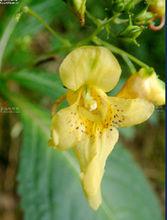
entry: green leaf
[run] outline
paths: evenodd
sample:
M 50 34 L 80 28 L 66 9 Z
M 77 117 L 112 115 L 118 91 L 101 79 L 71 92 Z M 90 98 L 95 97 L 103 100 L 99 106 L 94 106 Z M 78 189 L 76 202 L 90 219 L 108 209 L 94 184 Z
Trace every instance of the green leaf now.
M 8 76 L 8 80 L 14 80 L 20 84 L 21 85 L 36 92 L 38 91 L 40 94 L 51 97 L 54 100 L 62 95 L 66 92 L 66 89 L 64 89 L 58 74 L 50 74 L 50 73 L 45 71 L 29 70 L 22 70 L 19 72 L 13 73 Z
M 61 0 L 47 0 L 43 1 L 39 0 L 34 1 L 32 0 L 25 1 L 27 0 L 25 0 L 22 2 L 26 4 L 24 5 L 28 5 L 31 8 L 43 18 L 46 22 L 50 23 L 54 17 L 59 15 L 62 14 L 62 13 L 65 8 L 65 4 L 63 4 Z M 24 15 L 24 18 L 22 18 L 19 24 L 16 29 L 15 34 L 15 36 L 22 36 L 28 34 L 28 35 L 37 33 L 43 26 L 35 19 L 28 15 Z
M 32 49 L 27 41 L 28 38 L 31 44 L 32 44 L 34 40 L 34 36 L 42 29 L 43 29 L 47 32 L 43 25 L 36 19 L 33 17 L 27 14 L 23 14 L 20 19 L 13 32 L 11 36 L 11 38 L 6 48 L 5 54 L 5 61 L 9 62 L 14 66 L 18 68 L 25 66 L 32 62 L 35 55 L 32 50 Z M 32 0 L 19 0 L 18 9 L 22 6 L 27 5 L 42 17 L 48 24 L 52 22 L 57 16 L 62 16 L 62 14 L 67 7 L 65 5 L 61 0 L 47 0 L 43 1 L 39 0 L 34 1 Z M 9 16 L 4 15 L 5 21 L 6 24 L 10 18 L 11 14 L 9 12 Z M 14 10 L 12 19 L 14 19 L 14 15 L 16 15 L 16 13 Z M 60 45 L 60 41 L 56 38 L 56 42 Z M 14 52 L 15 56 L 12 56 Z M 9 10 L 7 7 L 7 11 Z M 31 52 L 31 57 L 30 55 Z M 19 55 L 22 54 L 21 56 Z
M 15 18 L 13 17 L 12 17 L 9 22 L 6 28 L 5 29 L 3 34 L 1 38 L 0 39 L 0 71 L 1 69 L 2 61 L 3 57 L 7 44 L 14 29 L 17 23 Z
M 95 220 L 162 220 L 159 204 L 148 182 L 139 168 L 131 156 L 124 148 L 117 144 L 113 152 L 107 161 L 106 170 L 102 185 L 103 203 L 97 212 L 92 211 L 88 206 L 80 185 L 79 178 L 78 166 L 75 159 L 70 151 L 64 152 L 60 152 L 48 147 L 47 144 L 49 137 L 49 128 L 50 120 L 47 114 L 25 100 L 12 95 L 10 98 L 16 105 L 21 107 L 24 129 L 24 133 L 23 144 L 21 150 L 18 180 L 19 186 L 18 191 L 21 198 L 21 205 L 24 211 L 25 220 L 51 220 L 55 219 L 68 220 Z

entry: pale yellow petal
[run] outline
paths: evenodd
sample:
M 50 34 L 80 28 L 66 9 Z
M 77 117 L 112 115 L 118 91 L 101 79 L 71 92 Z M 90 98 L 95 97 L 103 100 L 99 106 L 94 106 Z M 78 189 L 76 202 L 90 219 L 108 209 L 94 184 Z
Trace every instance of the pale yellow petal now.
M 77 98 L 78 100 L 79 90 L 76 91 L 68 90 L 66 96 L 67 101 L 69 104 L 70 105 L 74 104 L 77 100 Z
M 69 90 L 66 95 L 68 103 L 71 104 L 72 104 L 78 100 L 79 100 L 79 106 L 80 106 L 78 110 L 83 117 L 84 118 L 90 121 L 98 122 L 103 120 L 105 117 L 108 110 L 108 97 L 104 91 L 96 87 L 92 86 L 90 87 L 89 87 L 85 90 L 82 88 L 76 91 Z
M 56 147 L 61 150 L 64 150 L 75 146 L 78 141 L 80 141 L 82 135 L 83 127 L 80 123 L 80 120 L 77 109 L 78 108 L 77 104 L 74 104 L 69 107 L 65 108 L 61 110 L 56 114 L 55 115 L 52 120 L 51 133 L 51 139 L 50 144 L 53 143 L 55 147 Z
M 60 67 L 60 76 L 64 85 L 69 89 L 74 90 L 74 91 L 80 88 L 81 86 L 86 85 L 94 85 L 102 89 L 106 92 L 107 92 L 114 88 L 118 81 L 121 73 L 121 69 L 119 64 L 118 62 L 112 53 L 107 49 L 103 47 L 95 46 L 84 46 L 74 50 L 69 54 L 67 56 L 63 61 Z
M 92 208 L 96 210 L 100 205 L 102 201 L 101 194 L 101 183 L 104 172 L 105 164 L 108 156 L 112 150 L 118 139 L 118 132 L 115 127 L 110 130 L 104 129 L 102 134 L 98 133 L 93 137 L 89 138 L 89 136 L 85 136 L 79 144 L 75 149 L 75 152 L 77 156 L 80 163 L 81 171 L 81 178 L 83 189 L 85 193 L 89 203 Z
M 113 97 L 108 98 L 110 99 L 111 106 L 113 117 L 113 126 L 120 127 L 127 127 L 139 124 L 147 120 L 152 114 L 154 110 L 154 105 L 146 100 L 137 98 L 138 99 L 128 99 Z
M 130 76 L 128 80 L 125 83 L 123 87 L 119 92 L 117 95 L 117 97 L 126 98 L 131 98 L 129 99 L 136 98 L 142 98 L 147 100 L 158 106 L 166 104 L 165 103 L 165 86 L 164 82 L 157 78 L 159 77 L 157 75 L 154 71 L 151 75 L 147 73 L 147 69 L 141 68 L 138 72 Z
M 150 4 L 149 9 L 151 12 L 156 13 L 159 17 L 163 17 L 165 14 L 165 2 L 167 1 L 163 0 L 148 0 L 146 1 Z

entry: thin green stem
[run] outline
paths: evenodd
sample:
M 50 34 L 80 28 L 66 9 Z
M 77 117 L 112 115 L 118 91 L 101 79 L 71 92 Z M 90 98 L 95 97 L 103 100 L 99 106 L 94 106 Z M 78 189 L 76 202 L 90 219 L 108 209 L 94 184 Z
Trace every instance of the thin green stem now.
M 103 27 L 113 21 L 119 17 L 120 13 L 115 14 L 115 15 L 108 19 L 107 18 L 103 20 L 97 18 L 90 13 L 91 12 L 86 11 L 86 14 L 91 21 L 98 27 L 101 26 L 102 27 L 103 25 Z
M 72 46 L 71 45 L 70 41 L 67 39 L 62 37 L 61 35 L 51 28 L 45 20 L 35 12 L 31 9 L 28 7 L 26 6 L 22 8 L 22 10 L 23 12 L 28 14 L 32 16 L 38 20 L 51 34 L 55 37 L 63 44 L 68 47 Z
M 130 71 L 133 75 L 136 71 L 136 68 L 135 67 L 131 61 L 126 55 L 122 55 L 122 57 L 125 62 L 129 68 Z
M 89 19 L 97 26 L 101 25 L 100 24 L 100 23 L 99 19 L 93 16 L 90 12 L 86 11 L 86 14 Z
M 97 27 L 93 33 L 89 36 L 83 40 L 82 40 L 76 45 L 78 46 L 82 45 L 88 42 L 92 41 L 92 39 L 98 35 L 105 27 L 105 26 L 111 22 L 111 21 L 115 19 L 116 15 L 117 17 L 118 15 L 119 14 L 115 15 L 109 19 L 101 21 L 97 19 L 94 17 L 88 12 L 86 12 L 90 15 L 88 16 L 92 16 L 92 17 L 92 21 L 97 25 Z M 98 20 L 98 25 L 95 20 L 95 19 Z
M 102 28 L 100 25 L 93 33 L 84 39 L 78 42 L 77 45 L 77 46 L 81 46 L 87 43 L 93 41 L 91 40 L 99 34 L 97 33 L 100 33 L 102 29 Z
M 109 42 L 104 41 L 97 37 L 97 34 L 101 32 L 105 27 L 108 24 L 113 21 L 120 18 L 118 18 L 120 14 L 116 14 L 112 17 L 110 19 L 104 20 L 103 21 L 98 19 L 92 15 L 88 12 L 87 11 L 87 16 L 91 19 L 93 23 L 97 25 L 97 29 L 88 37 L 82 41 L 80 41 L 78 45 L 82 45 L 82 44 L 87 42 L 92 41 L 96 44 L 104 45 L 105 46 L 109 48 L 112 52 L 121 55 L 124 60 L 128 66 L 131 72 L 132 73 L 136 72 L 136 71 L 135 67 L 131 61 L 132 61 L 142 67 L 146 68 L 150 68 L 149 66 L 132 55 L 121 49 L 113 45 L 108 43 Z M 140 3 L 140 0 L 136 0 L 136 5 L 139 1 Z M 126 20 L 128 19 L 124 20 L 122 21 L 125 22 L 126 22 L 130 19 Z
M 109 49 L 114 53 L 119 55 L 121 56 L 125 56 L 129 58 L 129 59 L 137 64 L 142 67 L 149 69 L 150 67 L 146 64 L 138 59 L 132 55 L 121 49 L 105 41 L 104 41 L 97 37 L 94 37 L 92 40 L 95 44 L 100 45 L 106 46 Z
M 101 25 L 104 26 L 110 23 L 111 22 L 115 21 L 118 17 L 119 17 L 120 13 L 116 13 L 115 15 L 108 19 L 105 19 L 101 21 Z
M 111 17 L 112 18 L 101 20 L 97 18 L 92 15 L 87 11 L 86 13 L 89 18 L 97 27 L 93 33 L 84 39 L 77 43 L 77 46 L 80 46 L 91 41 L 92 41 L 92 39 L 98 35 L 101 31 L 105 29 L 106 26 L 117 18 L 120 14 L 118 13 Z M 112 33 L 113 37 L 115 37 L 114 33 L 113 35 Z

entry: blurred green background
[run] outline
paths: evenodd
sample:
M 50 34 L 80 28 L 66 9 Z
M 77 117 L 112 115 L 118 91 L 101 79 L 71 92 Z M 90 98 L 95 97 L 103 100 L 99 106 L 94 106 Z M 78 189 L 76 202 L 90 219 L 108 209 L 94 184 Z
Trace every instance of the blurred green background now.
M 61 45 L 59 41 L 48 33 L 38 21 L 28 15 L 23 15 L 11 34 L 3 59 L 3 64 L 0 73 L 10 92 L 5 100 L 4 91 L 0 96 L 0 109 L 10 106 L 17 107 L 21 113 L 0 113 L 0 220 L 19 220 L 23 219 L 42 220 L 67 220 L 80 219 L 119 220 L 123 219 L 134 220 L 160 220 L 164 214 L 164 170 L 165 164 L 164 157 L 164 144 L 165 140 L 164 123 L 165 119 L 164 108 L 158 108 L 147 122 L 132 128 L 120 129 L 120 139 L 107 164 L 105 180 L 102 188 L 106 201 L 102 208 L 96 214 L 91 211 L 84 200 L 78 179 L 73 184 L 76 174 L 72 174 L 66 159 L 73 154 L 71 152 L 63 158 L 60 153 L 47 148 L 48 136 L 43 134 L 43 128 L 39 124 L 37 118 L 49 128 L 50 109 L 55 99 L 65 92 L 58 77 L 58 67 L 68 50 L 61 50 Z M 16 5 L 0 5 L 0 35 L 1 43 L 3 34 L 10 20 L 21 5 L 27 4 L 37 12 L 57 31 L 75 43 L 89 35 L 96 28 L 86 17 L 86 25 L 81 27 L 75 15 L 61 0 L 49 0 L 21 1 Z M 102 33 L 101 37 L 116 44 L 154 68 L 161 80 L 165 79 L 165 43 L 164 30 L 153 32 L 147 29 L 139 38 L 140 47 L 126 44 L 116 39 L 112 40 L 111 36 L 107 37 L 106 33 Z M 109 15 L 110 9 L 108 1 L 102 1 L 89 0 L 87 7 L 88 11 L 100 18 L 104 18 Z M 121 59 L 117 57 L 123 69 L 122 77 L 117 89 L 121 86 L 125 79 L 130 75 L 127 68 Z M 29 102 L 22 99 L 20 95 L 27 98 Z M 88 216 L 85 218 L 85 211 Z

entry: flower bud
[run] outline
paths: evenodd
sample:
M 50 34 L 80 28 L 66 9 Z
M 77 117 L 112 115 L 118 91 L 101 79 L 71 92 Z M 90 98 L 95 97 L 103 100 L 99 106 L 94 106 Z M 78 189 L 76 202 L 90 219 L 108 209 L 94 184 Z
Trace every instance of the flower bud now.
M 122 12 L 124 9 L 125 5 L 124 0 L 113 0 L 112 5 L 114 11 L 118 12 Z
M 139 25 L 143 25 L 148 23 L 152 20 L 154 16 L 152 12 L 147 11 L 147 8 L 144 9 L 138 13 L 136 17 L 135 18 L 135 23 Z
M 129 26 L 124 30 L 120 33 L 121 38 L 122 37 L 135 38 L 135 39 L 140 35 L 143 30 L 143 27 L 138 26 L 134 25 L 131 25 Z
M 156 13 L 158 17 L 162 17 L 165 16 L 165 0 L 147 0 L 148 4 L 150 5 L 149 10 L 154 13 Z
M 164 82 L 158 79 L 158 77 L 154 71 L 153 70 L 151 74 L 149 74 L 147 69 L 143 68 L 142 67 L 139 71 L 131 76 L 130 77 L 126 82 L 121 90 L 117 95 L 119 97 L 130 99 L 135 98 L 143 98 L 151 102 L 157 106 L 164 105 L 165 103 L 165 86 Z
M 119 37 L 121 37 L 122 38 L 128 42 L 132 42 L 136 44 L 137 46 L 138 44 L 136 40 L 142 32 L 144 29 L 142 26 L 139 26 L 130 24 L 129 26 L 122 31 L 119 35 Z
M 129 11 L 134 9 L 135 5 L 136 5 L 142 0 L 132 0 L 134 1 L 128 0 L 112 0 L 112 7 L 114 11 L 119 12 L 125 11 Z
M 70 5 L 70 7 L 72 7 L 78 17 L 79 17 L 81 25 L 84 25 L 85 21 L 85 16 L 86 4 L 86 0 L 64 0 L 66 3 Z

